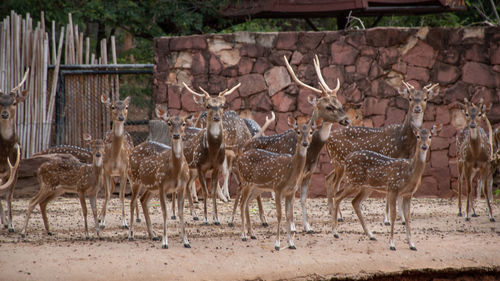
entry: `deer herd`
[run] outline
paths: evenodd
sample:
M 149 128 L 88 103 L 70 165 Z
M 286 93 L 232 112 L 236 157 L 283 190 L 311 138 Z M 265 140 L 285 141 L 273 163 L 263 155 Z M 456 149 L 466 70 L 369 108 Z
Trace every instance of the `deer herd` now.
M 318 165 L 321 149 L 325 146 L 334 168 L 326 178 L 327 204 L 333 223 L 333 236 L 338 239 L 337 223 L 342 220 L 339 206 L 343 199 L 352 196 L 352 205 L 366 235 L 372 240 L 376 239 L 366 225 L 360 205 L 375 190 L 386 194 L 385 224 L 390 226 L 390 249 L 395 250 L 393 235 L 398 206 L 402 216 L 410 249 L 417 250 L 411 239 L 410 216 L 411 199 L 420 185 L 432 139 L 441 129 L 442 124 L 435 124 L 430 128 L 422 128 L 427 102 L 439 94 L 438 84 L 430 84 L 420 89 L 403 81 L 404 88 L 398 90 L 400 95 L 408 101 L 408 111 L 403 123 L 377 128 L 352 126 L 337 96 L 340 86 L 339 79 L 332 90 L 323 77 L 318 57 L 314 56 L 313 62 L 318 81 L 319 89 L 300 81 L 285 56 L 284 61 L 293 82 L 315 93 L 307 98 L 314 110 L 306 121 L 289 117 L 290 130 L 274 135 L 264 135 L 264 131 L 276 119 L 273 112 L 261 128 L 254 120 L 241 117 L 234 111 L 224 111 L 226 97 L 237 91 L 241 83 L 212 96 L 199 86 L 199 92 L 184 83 L 184 86 L 204 111 L 197 116 L 170 116 L 160 105 L 155 108 L 156 116 L 167 124 L 170 146 L 148 140 L 134 147 L 131 135 L 125 131 L 130 96 L 123 100 L 111 101 L 107 95 L 102 95 L 101 102 L 110 110 L 113 122 L 112 129 L 103 139 L 94 139 L 86 133 L 83 138 L 90 149 L 71 146 L 55 146 L 33 156 L 47 159 L 36 172 L 40 190 L 29 202 L 21 235 L 25 237 L 30 216 L 34 208 L 39 204 L 46 233 L 51 235 L 46 209 L 48 203 L 64 193 L 76 193 L 81 203 L 85 227 L 85 237 L 89 239 L 86 196 L 89 200 L 98 238 L 106 224 L 106 214 L 108 203 L 115 186 L 115 177 L 119 177 L 122 227 L 128 229 L 128 240 L 134 240 L 134 221 L 139 222 L 139 200 L 142 207 L 149 237 L 154 240 L 159 240 L 152 227 L 148 205 L 153 194 L 158 193 L 163 220 L 162 248 L 168 248 L 167 225 L 167 195 L 172 195 L 172 212 L 175 219 L 175 203 L 180 224 L 180 236 L 184 247 L 191 247 L 185 231 L 184 202 L 187 198 L 193 219 L 198 220 L 193 207 L 193 199 L 197 200 L 195 180 L 199 180 L 203 197 L 203 224 L 209 224 L 207 203 L 211 196 L 214 225 L 220 225 L 216 199 L 229 200 L 228 179 L 234 174 L 238 187 L 229 224 L 233 226 L 236 210 L 240 207 L 242 240 L 256 239 L 251 222 L 249 205 L 253 198 L 257 200 L 261 223 L 268 226 L 260 194 L 271 191 L 274 195 L 277 218 L 275 249 L 280 250 L 282 210 L 282 200 L 285 207 L 287 242 L 289 248 L 296 249 L 293 240 L 296 231 L 293 212 L 295 195 L 299 188 L 304 232 L 314 233 L 308 219 L 306 199 L 312 175 Z M 486 114 L 491 107 L 491 103 L 465 101 L 458 103 L 465 117 L 465 126 L 456 136 L 458 176 L 458 215 L 462 216 L 461 194 L 463 185 L 467 195 L 465 219 L 476 216 L 472 194 L 473 177 L 478 173 L 478 198 L 484 193 L 490 221 L 494 221 L 491 205 L 493 175 L 498 167 L 500 132 L 492 130 Z M 29 69 L 20 83 L 8 93 L 0 92 L 0 194 L 5 194 L 7 205 L 7 217 L 0 202 L 1 223 L 13 233 L 11 205 L 21 156 L 15 121 L 17 105 L 26 99 L 27 91 L 20 91 L 28 75 Z M 125 214 L 125 191 L 128 179 L 131 192 L 129 221 Z M 103 186 L 105 197 L 100 214 L 97 209 L 97 195 Z M 224 176 L 224 185 L 219 186 L 219 174 Z M 487 125 L 488 133 L 479 125 L 484 121 Z

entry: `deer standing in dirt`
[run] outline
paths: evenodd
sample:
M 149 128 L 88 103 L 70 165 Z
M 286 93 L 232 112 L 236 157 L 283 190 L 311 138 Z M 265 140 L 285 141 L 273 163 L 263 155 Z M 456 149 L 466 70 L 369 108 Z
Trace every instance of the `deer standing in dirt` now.
M 101 95 L 101 102 L 111 109 L 112 118 L 113 122 L 111 134 L 105 141 L 105 151 L 103 160 L 104 174 L 105 200 L 100 215 L 100 219 L 101 227 L 104 228 L 106 224 L 105 220 L 108 202 L 114 189 L 114 177 L 116 176 L 120 177 L 120 191 L 121 209 L 122 213 L 121 218 L 122 224 L 122 228 L 128 228 L 127 222 L 125 218 L 125 211 L 124 207 L 125 195 L 125 189 L 127 181 L 127 171 L 129 163 L 129 156 L 133 146 L 125 131 L 124 126 L 125 120 L 127 119 L 130 97 L 128 97 L 124 100 L 111 102 L 110 98 L 106 95 Z
M 494 222 L 495 220 L 493 216 L 490 201 L 490 193 L 488 189 L 491 185 L 492 177 L 492 163 L 491 144 L 488 136 L 478 124 L 483 118 L 487 119 L 486 114 L 491 107 L 491 103 L 483 104 L 482 99 L 477 106 L 465 99 L 465 103 L 460 105 L 465 115 L 466 121 L 466 127 L 456 136 L 456 142 L 458 153 L 458 162 L 457 164 L 459 177 L 458 184 L 458 216 L 462 216 L 462 206 L 461 202 L 462 186 L 465 183 L 467 197 L 465 221 L 470 221 L 469 211 L 473 208 L 473 203 L 471 197 L 472 185 L 472 181 L 478 171 L 479 173 L 478 194 L 483 189 L 486 200 L 490 221 Z M 473 217 L 478 215 L 473 212 Z
M 345 175 L 345 185 L 335 196 L 333 210 L 333 233 L 335 238 L 339 237 L 337 230 L 337 217 L 341 201 L 348 196 L 354 196 L 352 203 L 354 209 L 359 219 L 365 233 L 372 240 L 376 240 L 371 231 L 367 228 L 362 214 L 360 208 L 362 201 L 370 195 L 373 190 L 387 193 L 390 217 L 390 227 L 391 225 L 389 245 L 391 250 L 396 250 L 393 239 L 394 227 L 394 222 L 396 218 L 397 206 L 397 202 L 398 198 L 402 198 L 402 212 L 405 219 L 406 235 L 411 250 L 417 250 L 411 239 L 410 218 L 410 208 L 411 198 L 420 185 L 421 179 L 425 166 L 427 154 L 430 149 L 432 135 L 435 135 L 441 128 L 442 124 L 435 124 L 431 130 L 413 128 L 416 141 L 415 150 L 411 158 L 393 158 L 373 151 L 365 150 L 360 150 L 350 153 L 345 159 L 344 171 Z
M 81 204 L 84 219 L 85 231 L 85 238 L 89 239 L 87 219 L 87 208 L 85 198 L 88 196 L 94 219 L 96 232 L 98 237 L 100 236 L 100 230 L 97 215 L 97 209 L 96 202 L 97 194 L 101 188 L 103 183 L 103 165 L 104 143 L 101 139 L 92 140 L 90 134 L 84 134 L 84 140 L 90 144 L 93 158 L 92 163 L 86 164 L 81 162 L 71 154 L 54 154 L 40 155 L 35 157 L 49 157 L 50 160 L 42 164 L 37 171 L 37 177 L 40 187 L 40 189 L 36 196 L 31 199 L 26 214 L 24 227 L 21 236 L 25 237 L 30 216 L 36 205 L 40 206 L 43 222 L 48 235 L 53 235 L 50 231 L 46 208 L 48 203 L 65 193 L 77 193 Z
M 292 232 L 293 212 L 294 197 L 299 185 L 303 178 L 307 155 L 307 150 L 311 143 L 312 136 L 316 127 L 315 122 L 311 120 L 306 124 L 298 125 L 296 120 L 289 116 L 289 123 L 294 129 L 297 136 L 296 147 L 292 155 L 288 154 L 280 154 L 260 149 L 249 149 L 239 154 L 237 160 L 238 173 L 240 181 L 241 197 L 240 209 L 242 224 L 242 240 L 246 242 L 247 238 L 245 228 L 246 224 L 248 233 L 252 239 L 256 239 L 252 229 L 248 204 L 251 200 L 265 191 L 271 191 L 275 193 L 275 200 L 278 224 L 275 246 L 276 251 L 280 249 L 281 218 L 282 217 L 281 200 L 285 197 L 285 210 L 287 221 L 287 241 L 290 249 L 295 249 Z
M 209 192 L 206 182 L 206 173 L 211 169 L 211 188 L 214 213 L 213 218 L 215 225 L 220 225 L 217 213 L 217 209 L 216 198 L 219 173 L 226 155 L 225 144 L 225 132 L 222 121 L 223 107 L 226 101 L 226 96 L 234 92 L 241 84 L 241 82 L 229 90 L 227 89 L 219 93 L 217 96 L 213 97 L 200 87 L 203 94 L 198 93 L 183 83 L 185 88 L 194 95 L 196 102 L 206 108 L 207 112 L 206 125 L 185 147 L 185 154 L 191 169 L 197 172 L 204 194 L 204 224 L 208 224 L 207 211 L 207 200 Z M 190 176 L 190 183 L 195 179 Z M 196 97 L 201 98 L 199 101 Z
M 4 182 L 0 186 L 0 195 L 5 194 L 7 206 L 7 215 L 6 217 L 2 204 L 0 200 L 0 215 L 1 221 L 5 228 L 10 232 L 14 232 L 12 217 L 12 201 L 18 174 L 18 169 L 20 161 L 20 151 L 21 149 L 16 131 L 16 122 L 15 118 L 17 110 L 17 105 L 24 102 L 28 94 L 28 90 L 20 91 L 28 76 L 29 69 L 27 69 L 20 83 L 8 93 L 3 93 L 0 88 L 0 182 Z M 13 167 L 11 163 L 16 163 Z
M 293 80 L 299 85 L 321 95 L 319 99 L 312 95 L 308 97 L 308 101 L 314 107 L 311 119 L 314 120 L 321 118 L 323 122 L 319 129 L 314 133 L 311 143 L 307 151 L 307 158 L 304 170 L 304 177 L 300 183 L 301 193 L 302 218 L 305 231 L 308 233 L 314 233 L 308 221 L 306 200 L 311 178 L 318 164 L 321 150 L 328 139 L 333 123 L 339 123 L 345 127 L 350 122 L 343 109 L 342 105 L 337 98 L 337 92 L 340 88 L 339 80 L 337 78 L 337 87 L 332 90 L 325 82 L 322 75 L 318 57 L 316 55 L 313 61 L 316 73 L 319 80 L 320 89 L 315 88 L 306 84 L 298 79 L 285 56 L 284 58 L 285 64 Z M 295 150 L 298 138 L 294 130 L 289 130 L 284 133 L 262 137 L 254 138 L 246 144 L 243 149 L 257 148 L 266 150 L 277 153 L 284 153 L 293 154 Z M 231 225 L 238 202 L 236 198 L 230 223 Z M 292 230 L 295 231 L 295 226 L 292 221 Z
M 417 141 L 412 128 L 421 128 L 424 114 L 428 101 L 438 95 L 440 89 L 434 90 L 439 84 L 430 84 L 426 86 L 421 90 L 418 90 L 413 86 L 403 81 L 405 88 L 404 90 L 398 90 L 399 94 L 409 101 L 408 111 L 403 124 L 394 124 L 379 128 L 359 127 L 354 126 L 339 128 L 332 131 L 328 140 L 326 148 L 329 156 L 334 167 L 332 172 L 326 177 L 327 187 L 327 194 L 329 211 L 333 217 L 333 194 L 339 190 L 339 186 L 344 175 L 345 158 L 352 152 L 360 150 L 370 150 L 392 158 L 411 158 L 414 152 Z M 386 204 L 386 209 L 384 222 L 388 226 L 388 204 Z
M 152 192 L 159 190 L 160 203 L 162 211 L 164 227 L 163 229 L 162 248 L 168 248 L 166 198 L 167 194 L 177 194 L 179 219 L 181 227 L 181 238 L 185 248 L 190 248 L 189 241 L 185 235 L 184 216 L 184 196 L 189 178 L 189 167 L 184 154 L 183 143 L 184 131 L 186 127 L 186 119 L 178 116 L 167 117 L 167 112 L 157 106 L 156 111 L 157 115 L 167 122 L 171 139 L 171 148 L 151 156 L 146 156 L 140 151 L 142 147 L 136 147 L 131 155 L 128 173 L 131 184 L 131 189 L 132 193 L 131 198 L 130 209 L 131 215 L 130 219 L 129 240 L 134 240 L 133 228 L 134 208 L 136 204 L 137 196 L 142 193 L 140 200 L 143 210 L 150 238 L 156 240 L 157 238 L 152 229 L 148 207 L 148 203 L 151 197 Z

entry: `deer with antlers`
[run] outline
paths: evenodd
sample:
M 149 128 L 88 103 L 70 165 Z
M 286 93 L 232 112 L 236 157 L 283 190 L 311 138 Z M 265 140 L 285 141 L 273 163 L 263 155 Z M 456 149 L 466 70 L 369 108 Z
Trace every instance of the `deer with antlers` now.
M 470 221 L 469 211 L 473 208 L 471 199 L 472 181 L 478 171 L 479 173 L 479 180 L 478 193 L 483 189 L 486 200 L 490 221 L 494 222 L 495 220 L 493 216 L 490 201 L 490 193 L 485 186 L 490 188 L 490 182 L 492 179 L 492 172 L 493 170 L 491 166 L 494 155 L 492 155 L 492 145 L 489 137 L 479 125 L 479 121 L 483 118 L 487 120 L 486 114 L 491 107 L 491 103 L 484 104 L 482 100 L 476 105 L 465 98 L 463 103 L 459 103 L 466 118 L 466 126 L 456 137 L 456 142 L 458 150 L 458 162 L 457 164 L 459 177 L 458 186 L 458 216 L 462 216 L 462 206 L 461 202 L 462 186 L 465 183 L 467 197 L 466 206 L 466 212 L 465 220 Z M 473 212 L 473 217 L 478 215 Z
M 216 195 L 219 172 L 226 156 L 225 143 L 225 132 L 222 120 L 223 112 L 223 107 L 226 101 L 226 96 L 234 92 L 242 83 L 239 83 L 231 89 L 227 89 L 221 92 L 216 97 L 211 97 L 209 93 L 200 87 L 203 94 L 198 93 L 184 83 L 183 84 L 185 88 L 194 95 L 195 102 L 205 107 L 207 111 L 206 125 L 185 147 L 185 153 L 190 169 L 195 170 L 199 178 L 204 194 L 204 224 L 208 224 L 207 211 L 207 200 L 209 192 L 206 182 L 206 173 L 211 169 L 211 192 L 214 212 L 213 219 L 215 225 L 220 225 L 217 213 Z M 195 179 L 191 175 L 188 186 Z M 194 175 L 194 173 L 189 174 Z
M 319 99 L 312 95 L 308 97 L 308 101 L 314 107 L 311 119 L 314 120 L 321 118 L 324 122 L 314 134 L 310 145 L 307 151 L 307 158 L 304 170 L 304 176 L 300 183 L 301 193 L 302 216 L 304 228 L 307 233 L 314 233 L 308 221 L 306 199 L 311 177 L 317 166 L 321 149 L 328 139 L 333 123 L 339 123 L 344 126 L 348 125 L 350 121 L 337 97 L 337 93 L 340 88 L 340 83 L 338 79 L 336 88 L 332 90 L 326 83 L 322 75 L 318 57 L 316 55 L 313 61 L 315 70 L 319 80 L 320 89 L 308 85 L 298 79 L 288 61 L 286 57 L 284 57 L 285 64 L 293 80 L 300 86 L 308 89 L 321 96 Z M 293 154 L 298 140 L 297 136 L 294 130 L 289 130 L 280 134 L 255 138 L 250 141 L 244 146 L 244 150 L 255 148 L 267 150 L 276 153 L 282 153 Z M 236 210 L 237 201 L 233 208 L 233 217 Z M 292 222 L 292 230 L 295 231 L 295 227 Z M 231 219 L 230 224 L 233 224 Z
M 420 185 L 421 177 L 425 168 L 427 154 L 430 149 L 432 135 L 435 135 L 441 128 L 442 124 L 435 124 L 431 130 L 413 128 L 416 141 L 415 150 L 411 158 L 393 158 L 373 151 L 363 150 L 354 151 L 348 155 L 345 159 L 344 171 L 345 175 L 345 186 L 335 195 L 333 211 L 333 232 L 335 238 L 339 238 L 337 230 L 337 215 L 339 211 L 339 205 L 344 198 L 348 196 L 354 196 L 352 204 L 366 235 L 372 240 L 376 240 L 371 231 L 367 228 L 360 208 L 362 201 L 370 195 L 373 190 L 375 190 L 387 193 L 387 197 L 389 206 L 391 230 L 389 244 L 391 250 L 396 250 L 393 239 L 394 227 L 394 223 L 397 211 L 396 206 L 398 198 L 402 198 L 402 212 L 405 219 L 406 235 L 411 250 L 417 250 L 411 239 L 410 220 L 410 208 L 411 198 Z
M 333 196 L 335 192 L 339 190 L 339 186 L 344 174 L 345 159 L 351 152 L 362 150 L 369 150 L 394 158 L 409 158 L 413 155 L 417 141 L 414 134 L 413 128 L 421 128 L 423 121 L 423 117 L 428 101 L 438 95 L 440 89 L 434 90 L 439 84 L 430 84 L 419 90 L 410 84 L 403 81 L 406 89 L 398 90 L 400 95 L 409 101 L 408 111 L 403 124 L 394 124 L 379 128 L 357 127 L 353 126 L 341 128 L 332 131 L 328 140 L 326 147 L 329 156 L 334 166 L 333 171 L 326 177 L 328 205 L 330 213 L 333 217 Z M 386 203 L 386 213 L 384 221 L 387 226 L 389 224 L 388 215 L 388 210 L 389 206 Z
M 111 101 L 108 95 L 101 95 L 101 102 L 109 108 L 110 108 L 113 122 L 111 133 L 109 133 L 105 141 L 105 151 L 103 160 L 104 174 L 105 200 L 101 211 L 100 218 L 101 227 L 104 228 L 106 224 L 105 220 L 108 201 L 114 189 L 114 177 L 116 176 L 120 177 L 120 193 L 121 209 L 122 213 L 121 218 L 122 224 L 122 228 L 128 228 L 127 222 L 125 218 L 125 209 L 124 204 L 125 190 L 127 179 L 127 171 L 129 163 L 129 156 L 133 146 L 131 138 L 125 131 L 124 124 L 128 114 L 128 108 L 130 101 L 130 97 L 128 97 L 122 101 Z
M 154 153 L 150 155 L 146 155 L 142 145 L 137 146 L 131 153 L 130 164 L 128 171 L 132 191 L 130 207 L 131 216 L 130 218 L 129 241 L 134 239 L 133 229 L 134 207 L 136 204 L 137 196 L 141 194 L 140 199 L 144 214 L 150 238 L 157 239 L 152 229 L 151 222 L 149 215 L 148 204 L 152 193 L 158 189 L 164 224 L 162 242 L 162 248 L 168 249 L 166 198 L 167 194 L 177 194 L 179 219 L 181 227 L 181 238 L 185 248 L 190 248 L 189 241 L 185 235 L 184 216 L 184 196 L 189 178 L 189 167 L 184 154 L 183 141 L 184 133 L 186 126 L 186 117 L 182 117 L 176 116 L 168 117 L 166 112 L 161 107 L 157 107 L 155 111 L 158 116 L 167 122 L 171 139 L 171 148 L 165 148 L 159 153 Z
M 21 236 L 25 237 L 30 216 L 34 208 L 39 204 L 42 215 L 44 225 L 48 235 L 53 235 L 50 231 L 46 208 L 48 203 L 65 193 L 77 193 L 81 204 L 85 228 L 85 238 L 89 239 L 87 219 L 87 208 L 85 198 L 88 196 L 94 219 L 96 232 L 98 237 L 100 236 L 100 230 L 97 215 L 97 209 L 96 202 L 97 194 L 101 188 L 103 183 L 103 155 L 105 150 L 103 141 L 99 139 L 93 140 L 89 134 L 84 134 L 84 140 L 91 146 L 92 159 L 92 163 L 86 164 L 81 162 L 71 154 L 51 154 L 35 156 L 36 157 L 49 157 L 50 160 L 42 164 L 37 171 L 37 178 L 40 185 L 40 189 L 36 196 L 31 199 L 26 214 L 24 227 Z
M 256 239 L 252 229 L 249 213 L 248 203 L 254 198 L 264 191 L 271 191 L 275 193 L 275 199 L 278 223 L 275 247 L 276 251 L 280 249 L 280 238 L 282 210 L 281 209 L 281 200 L 285 197 L 285 212 L 287 220 L 287 240 L 289 248 L 296 249 L 293 240 L 292 228 L 293 216 L 293 208 L 295 193 L 304 175 L 304 167 L 306 163 L 307 153 L 316 126 L 314 121 L 310 121 L 306 124 L 298 125 L 296 120 L 289 116 L 289 123 L 294 129 L 297 139 L 295 146 L 295 150 L 292 155 L 288 154 L 280 154 L 257 148 L 247 150 L 239 154 L 237 162 L 241 193 L 241 201 L 240 208 L 242 224 L 242 240 L 246 242 L 247 238 L 245 228 L 246 224 L 248 233 L 252 239 Z
M 17 181 L 18 169 L 20 161 L 20 149 L 21 149 L 16 131 L 16 123 L 15 118 L 17 110 L 17 105 L 25 101 L 28 94 L 28 90 L 20 91 L 28 76 L 29 70 L 28 67 L 20 83 L 9 92 L 11 93 L 4 93 L 0 88 L 0 194 L 5 194 L 7 206 L 7 217 L 5 214 L 2 203 L 0 201 L 0 216 L 2 224 L 7 228 L 9 232 L 14 232 L 12 217 L 12 202 L 15 186 Z M 14 166 L 10 165 L 15 162 Z

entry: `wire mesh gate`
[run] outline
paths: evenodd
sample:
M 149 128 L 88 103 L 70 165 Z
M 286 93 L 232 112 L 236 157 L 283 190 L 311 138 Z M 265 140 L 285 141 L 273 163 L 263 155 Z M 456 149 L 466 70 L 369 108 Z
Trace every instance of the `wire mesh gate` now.
M 106 132 L 110 130 L 111 126 L 111 116 L 108 108 L 101 103 L 101 95 L 104 94 L 110 96 L 111 100 L 118 100 L 120 91 L 120 75 L 153 75 L 153 64 L 121 64 L 119 65 L 60 65 L 59 82 L 57 90 L 55 120 L 55 133 L 51 142 L 53 144 L 59 145 L 64 144 L 70 145 L 83 146 L 83 134 L 87 133 L 91 134 L 93 138 L 103 138 Z M 124 125 L 146 125 L 150 119 L 138 120 L 129 114 L 128 120 Z M 133 135 L 135 143 L 141 142 L 145 137 L 141 135 Z

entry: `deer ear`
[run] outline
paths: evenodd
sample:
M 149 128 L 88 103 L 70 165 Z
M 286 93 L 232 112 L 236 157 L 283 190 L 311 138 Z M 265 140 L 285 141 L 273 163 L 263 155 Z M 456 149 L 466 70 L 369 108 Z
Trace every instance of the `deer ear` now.
M 441 132 L 442 127 L 442 123 L 437 122 L 439 123 L 434 124 L 431 130 L 431 134 L 434 135 L 438 133 L 440 130 Z
M 313 95 L 309 95 L 307 99 L 310 104 L 314 106 L 318 105 L 317 104 L 317 97 Z
M 90 142 L 92 139 L 91 135 L 87 133 L 84 133 L 83 136 L 83 140 L 87 142 Z
M 186 119 L 184 119 L 187 125 L 187 126 L 192 127 L 193 127 L 194 115 L 192 114 L 189 115 L 184 118 Z
M 157 105 L 155 108 L 155 113 L 157 117 L 165 121 L 167 120 L 168 116 L 168 114 L 166 110 L 165 111 L 161 105 Z
M 436 88 L 432 88 L 428 93 L 428 99 L 432 99 L 439 95 L 440 88 L 438 87 L 434 87 Z
M 127 96 L 123 102 L 127 107 L 130 103 L 131 99 L 131 98 L 129 95 L 128 98 Z
M 198 97 L 200 96 L 193 95 L 193 99 L 195 103 L 199 105 L 203 105 L 204 103 L 204 98 L 202 97 Z
M 402 88 L 404 89 L 397 89 L 398 93 L 403 97 L 406 99 L 410 98 L 409 97 L 408 89 L 406 88 Z
M 102 103 L 107 106 L 111 106 L 111 102 L 109 96 L 103 94 L 102 96 L 101 94 L 101 103 Z
M 16 96 L 16 101 L 17 103 L 21 103 L 24 102 L 27 97 L 28 93 L 28 89 L 24 89 L 26 90 L 21 91 L 21 93 L 17 95 Z
M 490 111 L 491 107 L 492 107 L 492 103 L 490 102 L 486 102 L 488 103 L 482 104 L 481 109 L 482 113 L 485 114 L 489 111 Z
M 291 116 L 288 116 L 288 122 L 289 126 L 295 129 L 296 127 L 297 129 L 297 123 L 296 119 Z

